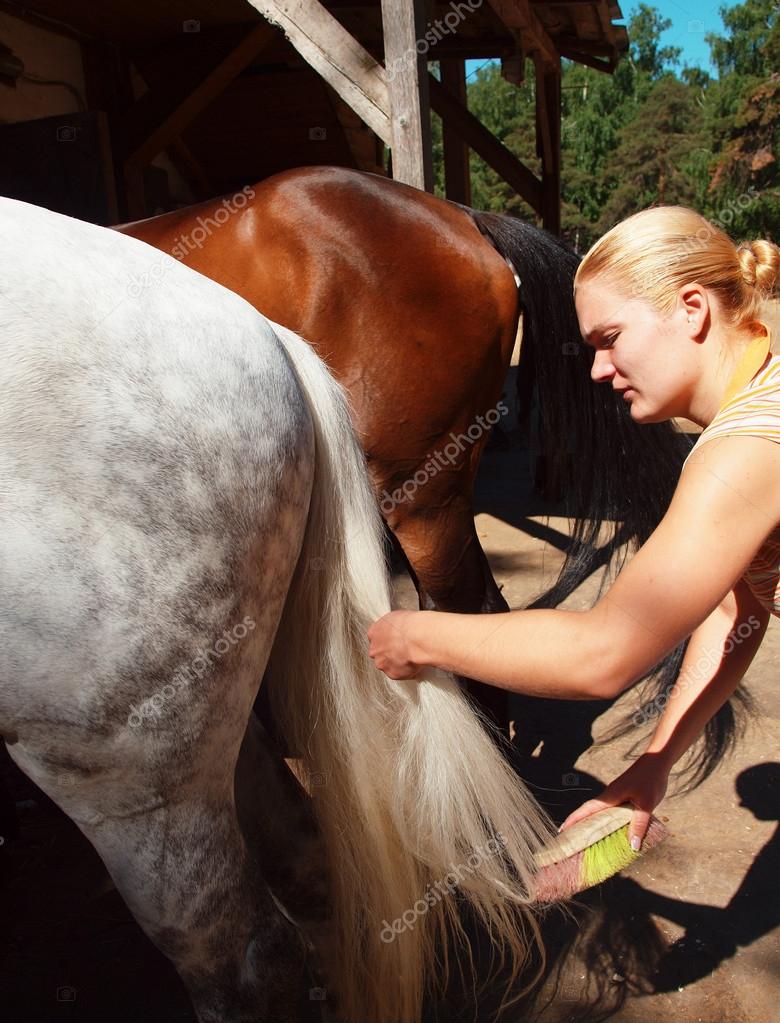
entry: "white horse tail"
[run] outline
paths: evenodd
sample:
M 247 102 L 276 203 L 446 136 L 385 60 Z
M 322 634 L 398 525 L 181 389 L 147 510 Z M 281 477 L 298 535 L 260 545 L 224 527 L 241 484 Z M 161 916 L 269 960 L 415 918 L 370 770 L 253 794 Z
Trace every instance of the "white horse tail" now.
M 269 698 L 283 735 L 303 760 L 328 855 L 335 925 L 339 936 L 337 998 L 349 1023 L 418 1023 L 426 982 L 435 979 L 443 990 L 449 974 L 446 936 L 466 940 L 460 914 L 468 908 L 484 923 L 501 963 L 509 962 L 512 982 L 517 980 L 539 935 L 530 896 L 534 853 L 551 834 L 551 824 L 505 761 L 452 677 L 433 671 L 424 682 L 395 682 L 378 670 L 368 656 L 366 631 L 371 622 L 391 609 L 381 519 L 349 417 L 346 397 L 310 347 L 290 330 L 274 325 L 295 370 L 311 410 L 316 440 L 315 480 L 302 550 L 271 655 Z

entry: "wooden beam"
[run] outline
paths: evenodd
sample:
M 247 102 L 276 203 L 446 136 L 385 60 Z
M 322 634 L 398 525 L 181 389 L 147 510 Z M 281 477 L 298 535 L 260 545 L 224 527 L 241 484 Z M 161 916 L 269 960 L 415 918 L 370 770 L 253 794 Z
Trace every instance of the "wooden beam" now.
M 559 53 L 551 37 L 533 9 L 529 0 L 489 0 L 490 5 L 507 27 L 514 32 L 520 32 L 523 48 L 529 55 L 538 54 L 543 63 L 552 71 L 559 66 Z
M 537 154 L 542 160 L 544 187 L 544 174 L 550 172 L 554 165 L 553 142 L 547 105 L 547 95 L 544 86 L 544 68 L 541 61 L 535 61 L 535 95 L 537 146 Z
M 471 206 L 471 191 L 468 147 L 455 130 L 450 119 L 443 121 L 443 149 L 446 198 L 467 206 Z M 452 94 L 465 109 L 467 108 L 467 95 L 465 69 L 465 62 L 461 60 L 440 60 L 441 84 Z
M 275 37 L 275 31 L 266 23 L 260 23 L 248 33 L 240 43 L 187 95 L 176 103 L 162 118 L 140 144 L 134 147 L 127 160 L 141 167 L 148 163 L 172 142 L 202 110 L 206 108 Z M 138 103 L 143 103 L 144 97 Z
M 613 26 L 609 10 L 610 4 L 610 0 L 599 0 L 597 11 L 602 30 L 606 39 L 616 52 L 617 50 L 617 42 L 615 26 Z
M 248 0 L 268 20 L 282 29 L 286 37 L 302 56 L 388 146 L 392 145 L 390 125 L 390 104 L 384 69 L 318 0 Z
M 391 143 L 393 178 L 423 190 L 433 191 L 433 173 L 427 64 L 427 44 L 421 53 L 417 45 L 418 40 L 425 42 L 425 0 L 381 0 L 385 57 L 385 75 L 390 103 L 392 139 Z
M 192 190 L 196 197 L 196 201 L 206 198 L 214 194 L 214 189 L 205 171 L 181 137 L 176 137 L 172 142 L 169 148 L 170 157 L 175 166 Z
M 536 63 L 536 73 L 537 122 L 541 131 L 543 155 L 542 186 L 542 210 L 543 228 L 555 234 L 560 234 L 561 147 L 560 132 L 561 108 L 561 72 L 551 72 L 545 69 L 540 61 Z
M 556 37 L 559 47 L 563 47 L 593 56 L 598 57 L 604 57 L 614 59 L 618 56 L 615 46 L 607 42 L 583 39 L 571 34 L 563 33 Z
M 376 174 L 385 175 L 385 168 L 377 161 L 377 142 L 378 138 L 362 120 L 326 82 L 322 82 L 330 106 L 343 134 L 345 142 L 351 153 L 357 169 Z
M 615 66 L 615 62 L 602 60 L 567 47 L 560 46 L 560 53 L 561 57 L 593 68 L 607 74 L 611 74 L 614 70 Z
M 432 107 L 442 118 L 445 124 L 449 120 L 452 126 L 469 146 L 509 184 L 539 214 L 542 210 L 542 186 L 538 178 L 519 160 L 472 114 L 434 77 L 430 75 L 429 84 Z

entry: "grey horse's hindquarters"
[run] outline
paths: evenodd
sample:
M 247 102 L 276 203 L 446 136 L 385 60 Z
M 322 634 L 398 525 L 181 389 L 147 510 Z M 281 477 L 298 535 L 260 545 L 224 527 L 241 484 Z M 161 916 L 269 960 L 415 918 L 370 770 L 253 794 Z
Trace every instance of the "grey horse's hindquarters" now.
M 0 364 L 4 367 L 0 411 L 0 650 L 0 726 L 15 760 L 80 826 L 101 854 L 132 911 L 188 983 L 201 1021 L 291 1020 L 296 976 L 283 966 L 299 957 L 297 939 L 276 909 L 247 855 L 235 815 L 232 780 L 238 752 L 300 550 L 313 478 L 313 435 L 306 403 L 271 326 L 236 296 L 132 239 L 8 200 L 0 200 Z

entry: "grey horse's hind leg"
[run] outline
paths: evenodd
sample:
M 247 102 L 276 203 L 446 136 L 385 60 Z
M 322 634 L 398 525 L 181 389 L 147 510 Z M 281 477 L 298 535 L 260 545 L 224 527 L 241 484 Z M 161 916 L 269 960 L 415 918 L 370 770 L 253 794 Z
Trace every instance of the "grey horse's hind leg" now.
M 311 799 L 290 768 L 256 715 L 251 714 L 236 768 L 236 803 L 240 824 L 249 849 L 256 857 L 258 871 L 266 880 L 275 897 L 295 922 L 311 951 L 309 980 L 317 990 L 312 996 L 322 1000 L 324 1011 L 337 1012 L 339 999 L 331 979 L 335 974 L 334 956 L 337 942 L 329 895 L 329 881 L 325 849 L 317 824 Z
M 256 715 L 251 714 L 239 756 L 235 779 L 236 805 L 241 828 L 248 846 L 257 856 L 262 874 L 278 898 L 296 919 L 320 919 L 330 913 L 325 854 L 310 797 L 285 762 L 279 750 Z
M 188 988 L 200 1023 L 299 1023 L 297 1007 L 303 985 L 303 945 L 295 928 L 280 912 L 246 848 L 229 791 L 203 793 L 201 786 L 193 783 L 191 796 L 171 806 L 152 809 L 129 818 L 80 825 L 107 865 L 127 905 L 152 941 L 171 959 Z

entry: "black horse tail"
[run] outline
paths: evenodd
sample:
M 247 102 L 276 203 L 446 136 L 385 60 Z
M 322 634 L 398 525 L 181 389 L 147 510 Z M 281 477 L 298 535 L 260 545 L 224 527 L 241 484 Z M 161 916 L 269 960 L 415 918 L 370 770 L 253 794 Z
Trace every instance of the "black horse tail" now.
M 523 339 L 518 377 L 518 396 L 522 402 L 534 385 L 539 409 L 542 454 L 550 490 L 563 498 L 564 512 L 575 520 L 573 534 L 558 581 L 532 607 L 555 607 L 597 568 L 612 560 L 614 552 L 643 544 L 658 525 L 670 504 L 690 442 L 670 423 L 636 425 L 625 402 L 608 386 L 595 386 L 590 377 L 592 350 L 582 341 L 573 300 L 573 278 L 580 260 L 560 239 L 510 216 L 470 211 L 477 226 L 501 255 L 510 260 L 520 278 L 519 304 L 524 314 Z M 708 725 L 703 746 L 690 766 L 694 784 L 706 777 L 733 743 L 737 733 L 733 708 L 727 704 Z M 659 713 L 660 693 L 668 694 L 678 674 L 684 648 L 679 648 L 660 665 L 643 691 L 642 717 L 647 722 Z M 612 542 L 602 547 L 598 540 L 606 523 L 616 524 Z M 750 705 L 743 693 L 736 701 Z

